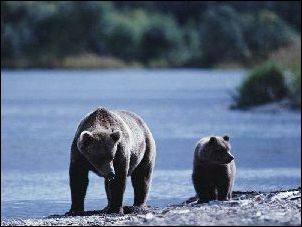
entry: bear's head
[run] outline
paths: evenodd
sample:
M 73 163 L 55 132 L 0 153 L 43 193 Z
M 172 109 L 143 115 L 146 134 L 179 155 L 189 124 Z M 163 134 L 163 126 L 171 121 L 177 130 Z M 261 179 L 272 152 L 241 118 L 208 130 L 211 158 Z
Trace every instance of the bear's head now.
M 231 153 L 231 147 L 229 139 L 229 136 L 224 135 L 226 136 L 221 137 L 215 136 L 209 137 L 205 137 L 201 139 L 199 145 L 200 145 L 198 153 L 198 156 L 200 160 L 206 162 L 210 164 L 227 164 L 234 160 L 234 156 Z
M 117 148 L 119 142 L 121 137 L 121 131 L 105 130 L 101 130 L 97 129 L 93 131 L 83 131 L 80 135 L 78 139 L 77 146 L 79 150 L 89 162 L 93 165 L 100 175 L 105 177 L 106 179 L 111 180 L 115 177 L 115 173 L 113 165 L 113 161 Z

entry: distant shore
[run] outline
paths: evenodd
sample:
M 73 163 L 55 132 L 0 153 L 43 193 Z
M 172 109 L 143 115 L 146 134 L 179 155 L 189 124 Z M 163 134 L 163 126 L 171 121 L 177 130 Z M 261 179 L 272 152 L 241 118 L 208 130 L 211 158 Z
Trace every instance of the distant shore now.
M 241 63 L 237 62 L 221 62 L 216 64 L 211 67 L 203 67 L 200 65 L 191 66 L 181 65 L 178 66 L 160 63 L 151 65 L 145 65 L 141 62 L 134 62 L 136 61 L 127 62 L 121 59 L 110 56 L 100 56 L 92 53 L 84 54 L 69 56 L 59 59 L 53 58 L 47 58 L 33 59 L 27 58 L 9 59 L 5 59 L 1 61 L 1 69 L 8 69 L 12 70 L 17 69 L 57 69 L 83 69 L 87 70 L 92 69 L 116 69 L 139 68 L 146 68 L 144 69 L 153 68 L 198 68 L 221 69 L 238 69 L 247 68 L 247 66 Z
M 90 54 L 84 54 L 72 56 L 68 56 L 61 59 L 46 58 L 36 59 L 35 60 L 26 58 L 21 58 L 12 60 L 8 59 L 1 61 L 1 69 L 34 69 L 38 68 L 43 69 L 106 69 L 110 68 L 114 69 L 121 68 L 141 68 L 142 66 L 141 64 L 133 62 L 134 63 L 127 63 L 120 59 L 108 56 L 97 56 L 99 55 L 88 53 Z
M 301 188 L 284 191 L 270 192 L 263 193 L 261 192 L 233 192 L 233 200 L 223 202 L 215 201 L 205 204 L 197 204 L 194 196 L 181 204 L 170 206 L 163 208 L 150 208 L 141 212 L 134 211 L 132 214 L 120 215 L 108 215 L 102 214 L 87 216 L 66 217 L 62 215 L 55 215 L 38 219 L 1 219 L 1 226 L 32 225 L 48 226 L 49 225 L 83 225 L 87 226 L 104 225 L 121 225 L 125 226 L 132 225 L 301 225 Z

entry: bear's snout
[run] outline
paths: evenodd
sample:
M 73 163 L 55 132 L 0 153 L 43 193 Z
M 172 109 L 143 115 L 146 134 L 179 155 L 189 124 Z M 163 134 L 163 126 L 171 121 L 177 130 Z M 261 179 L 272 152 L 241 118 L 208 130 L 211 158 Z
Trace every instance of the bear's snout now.
M 107 180 L 110 181 L 114 180 L 115 176 L 115 173 L 114 172 L 110 172 L 106 177 Z
M 234 160 L 234 158 L 231 154 L 227 159 L 228 164 L 229 163 Z

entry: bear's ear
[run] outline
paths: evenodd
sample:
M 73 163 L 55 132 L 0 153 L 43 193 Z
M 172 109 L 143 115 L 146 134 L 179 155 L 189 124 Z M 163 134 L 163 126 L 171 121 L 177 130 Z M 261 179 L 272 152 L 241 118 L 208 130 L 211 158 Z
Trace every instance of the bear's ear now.
M 80 137 L 79 137 L 77 145 L 79 150 L 83 149 L 84 148 L 93 140 L 93 136 L 91 132 L 87 131 L 83 131 L 80 135 Z
M 110 134 L 111 139 L 115 142 L 118 142 L 121 136 L 121 135 L 120 131 L 115 131 Z
M 217 143 L 217 139 L 214 137 L 210 137 L 209 144 L 212 145 L 216 144 Z
M 229 141 L 230 138 L 228 137 L 230 136 L 224 135 L 223 138 L 225 141 Z

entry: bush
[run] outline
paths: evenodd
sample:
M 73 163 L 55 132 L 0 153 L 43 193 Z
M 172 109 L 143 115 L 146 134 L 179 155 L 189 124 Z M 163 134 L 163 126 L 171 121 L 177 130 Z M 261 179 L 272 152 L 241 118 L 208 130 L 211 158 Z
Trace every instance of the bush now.
M 293 107 L 301 109 L 301 63 L 298 64 L 293 66 L 291 72 L 290 91 L 290 95 L 292 102 Z
M 237 90 L 238 93 L 234 96 L 235 103 L 235 107 L 243 108 L 280 100 L 286 97 L 289 93 L 282 71 L 276 64 L 268 62 L 254 69 L 248 77 L 244 80 L 242 84 Z
M 270 59 L 274 62 L 281 66 L 286 72 L 286 78 L 288 82 L 288 86 L 290 91 L 290 99 L 292 107 L 301 109 L 301 36 L 297 36 L 292 38 L 292 42 L 288 45 L 277 50 L 270 54 Z

